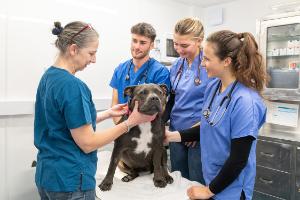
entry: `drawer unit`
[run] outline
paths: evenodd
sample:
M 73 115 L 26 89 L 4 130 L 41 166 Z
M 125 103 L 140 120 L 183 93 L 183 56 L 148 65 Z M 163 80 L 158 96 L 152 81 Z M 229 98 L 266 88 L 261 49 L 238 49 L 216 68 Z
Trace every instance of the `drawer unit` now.
M 281 200 L 283 199 L 279 198 L 266 194 L 256 191 L 254 191 L 253 195 L 253 199 L 258 200 Z
M 300 200 L 300 176 L 296 176 L 295 192 L 296 198 L 294 199 Z
M 257 144 L 257 165 L 258 165 L 271 168 L 288 172 L 291 172 L 292 164 L 292 149 L 293 149 L 292 145 L 272 142 L 261 140 L 259 140 Z
M 291 174 L 275 170 L 268 168 L 257 166 L 257 170 L 256 177 L 255 186 L 256 190 L 263 193 L 272 195 L 283 199 L 290 200 L 291 188 Z
M 299 175 L 300 175 L 300 147 L 297 147 L 296 150 L 296 174 Z

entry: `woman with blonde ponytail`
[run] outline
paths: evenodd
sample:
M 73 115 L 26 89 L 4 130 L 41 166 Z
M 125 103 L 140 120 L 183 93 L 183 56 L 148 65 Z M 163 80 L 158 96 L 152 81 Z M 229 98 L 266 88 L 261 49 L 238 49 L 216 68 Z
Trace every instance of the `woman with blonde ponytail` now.
M 170 131 L 180 130 L 187 129 L 200 122 L 202 105 L 204 96 L 204 92 L 209 81 L 206 71 L 201 64 L 203 53 L 201 45 L 204 37 L 204 29 L 202 24 L 197 18 L 184 18 L 177 22 L 174 28 L 174 47 L 180 57 L 174 62 L 170 70 L 171 90 L 170 100 L 167 105 L 167 111 L 169 111 L 170 125 Z M 171 171 L 180 171 L 182 176 L 190 180 L 204 184 L 202 172 L 200 152 L 200 146 L 199 142 L 191 142 L 177 143 L 170 143 L 170 149 Z
M 208 37 L 204 46 L 204 54 L 202 64 L 206 69 L 208 76 L 216 78 L 208 84 L 205 94 L 201 117 L 201 126 L 184 131 L 166 132 L 166 140 L 171 142 L 174 141 L 188 142 L 186 141 L 200 140 L 203 175 L 205 180 L 205 186 L 193 186 L 186 191 L 190 199 L 241 200 L 251 200 L 254 187 L 256 171 L 256 141 L 260 127 L 265 123 L 266 108 L 260 95 L 267 81 L 267 75 L 261 54 L 258 51 L 258 47 L 256 41 L 251 33 L 236 33 L 226 30 L 213 33 Z

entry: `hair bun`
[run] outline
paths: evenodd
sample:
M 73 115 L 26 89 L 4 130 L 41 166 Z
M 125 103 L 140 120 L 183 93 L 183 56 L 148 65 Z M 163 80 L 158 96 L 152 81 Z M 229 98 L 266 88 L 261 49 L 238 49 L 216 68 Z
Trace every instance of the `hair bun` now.
M 54 26 L 55 26 L 52 30 L 52 34 L 54 35 L 58 35 L 63 31 L 63 27 L 62 27 L 60 22 L 54 22 Z
M 238 40 L 239 39 L 243 39 L 244 37 L 244 33 L 237 33 Z

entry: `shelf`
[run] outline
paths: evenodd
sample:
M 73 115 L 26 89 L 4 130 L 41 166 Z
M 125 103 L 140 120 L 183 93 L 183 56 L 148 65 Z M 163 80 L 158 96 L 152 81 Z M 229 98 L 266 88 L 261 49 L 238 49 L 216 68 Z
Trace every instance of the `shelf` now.
M 300 57 L 300 54 L 295 54 L 297 55 L 285 55 L 271 56 L 267 56 L 268 59 L 270 59 L 273 58 L 271 59 L 278 58 L 283 58 L 296 57 Z

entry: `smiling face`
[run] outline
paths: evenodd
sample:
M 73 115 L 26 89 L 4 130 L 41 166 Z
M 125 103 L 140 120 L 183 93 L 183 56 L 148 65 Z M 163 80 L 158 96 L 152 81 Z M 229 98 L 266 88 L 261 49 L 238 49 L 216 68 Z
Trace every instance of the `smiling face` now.
M 166 85 L 146 84 L 136 86 L 132 86 L 125 88 L 124 93 L 124 95 L 129 96 L 131 97 L 131 101 L 129 107 L 130 110 L 133 110 L 135 100 L 136 101 L 138 101 L 138 111 L 144 114 L 151 115 L 155 114 L 156 113 L 162 113 L 165 107 L 166 103 L 167 86 Z
M 214 43 L 209 42 L 205 42 L 204 44 L 203 51 L 204 56 L 203 54 L 202 66 L 205 67 L 208 75 L 208 77 L 219 77 L 219 78 L 223 76 L 227 66 L 228 66 L 226 58 L 225 60 L 222 60 L 215 54 L 216 46 Z
M 153 43 L 151 39 L 145 36 L 143 36 L 136 34 L 132 34 L 131 47 L 131 53 L 133 58 L 136 59 L 142 59 L 149 55 L 150 50 L 152 49 L 154 44 Z
M 198 52 L 200 48 L 201 40 L 201 39 L 193 37 L 192 35 L 184 35 L 176 34 L 175 32 L 173 41 L 174 43 L 174 47 L 177 53 L 183 58 L 193 58 Z

